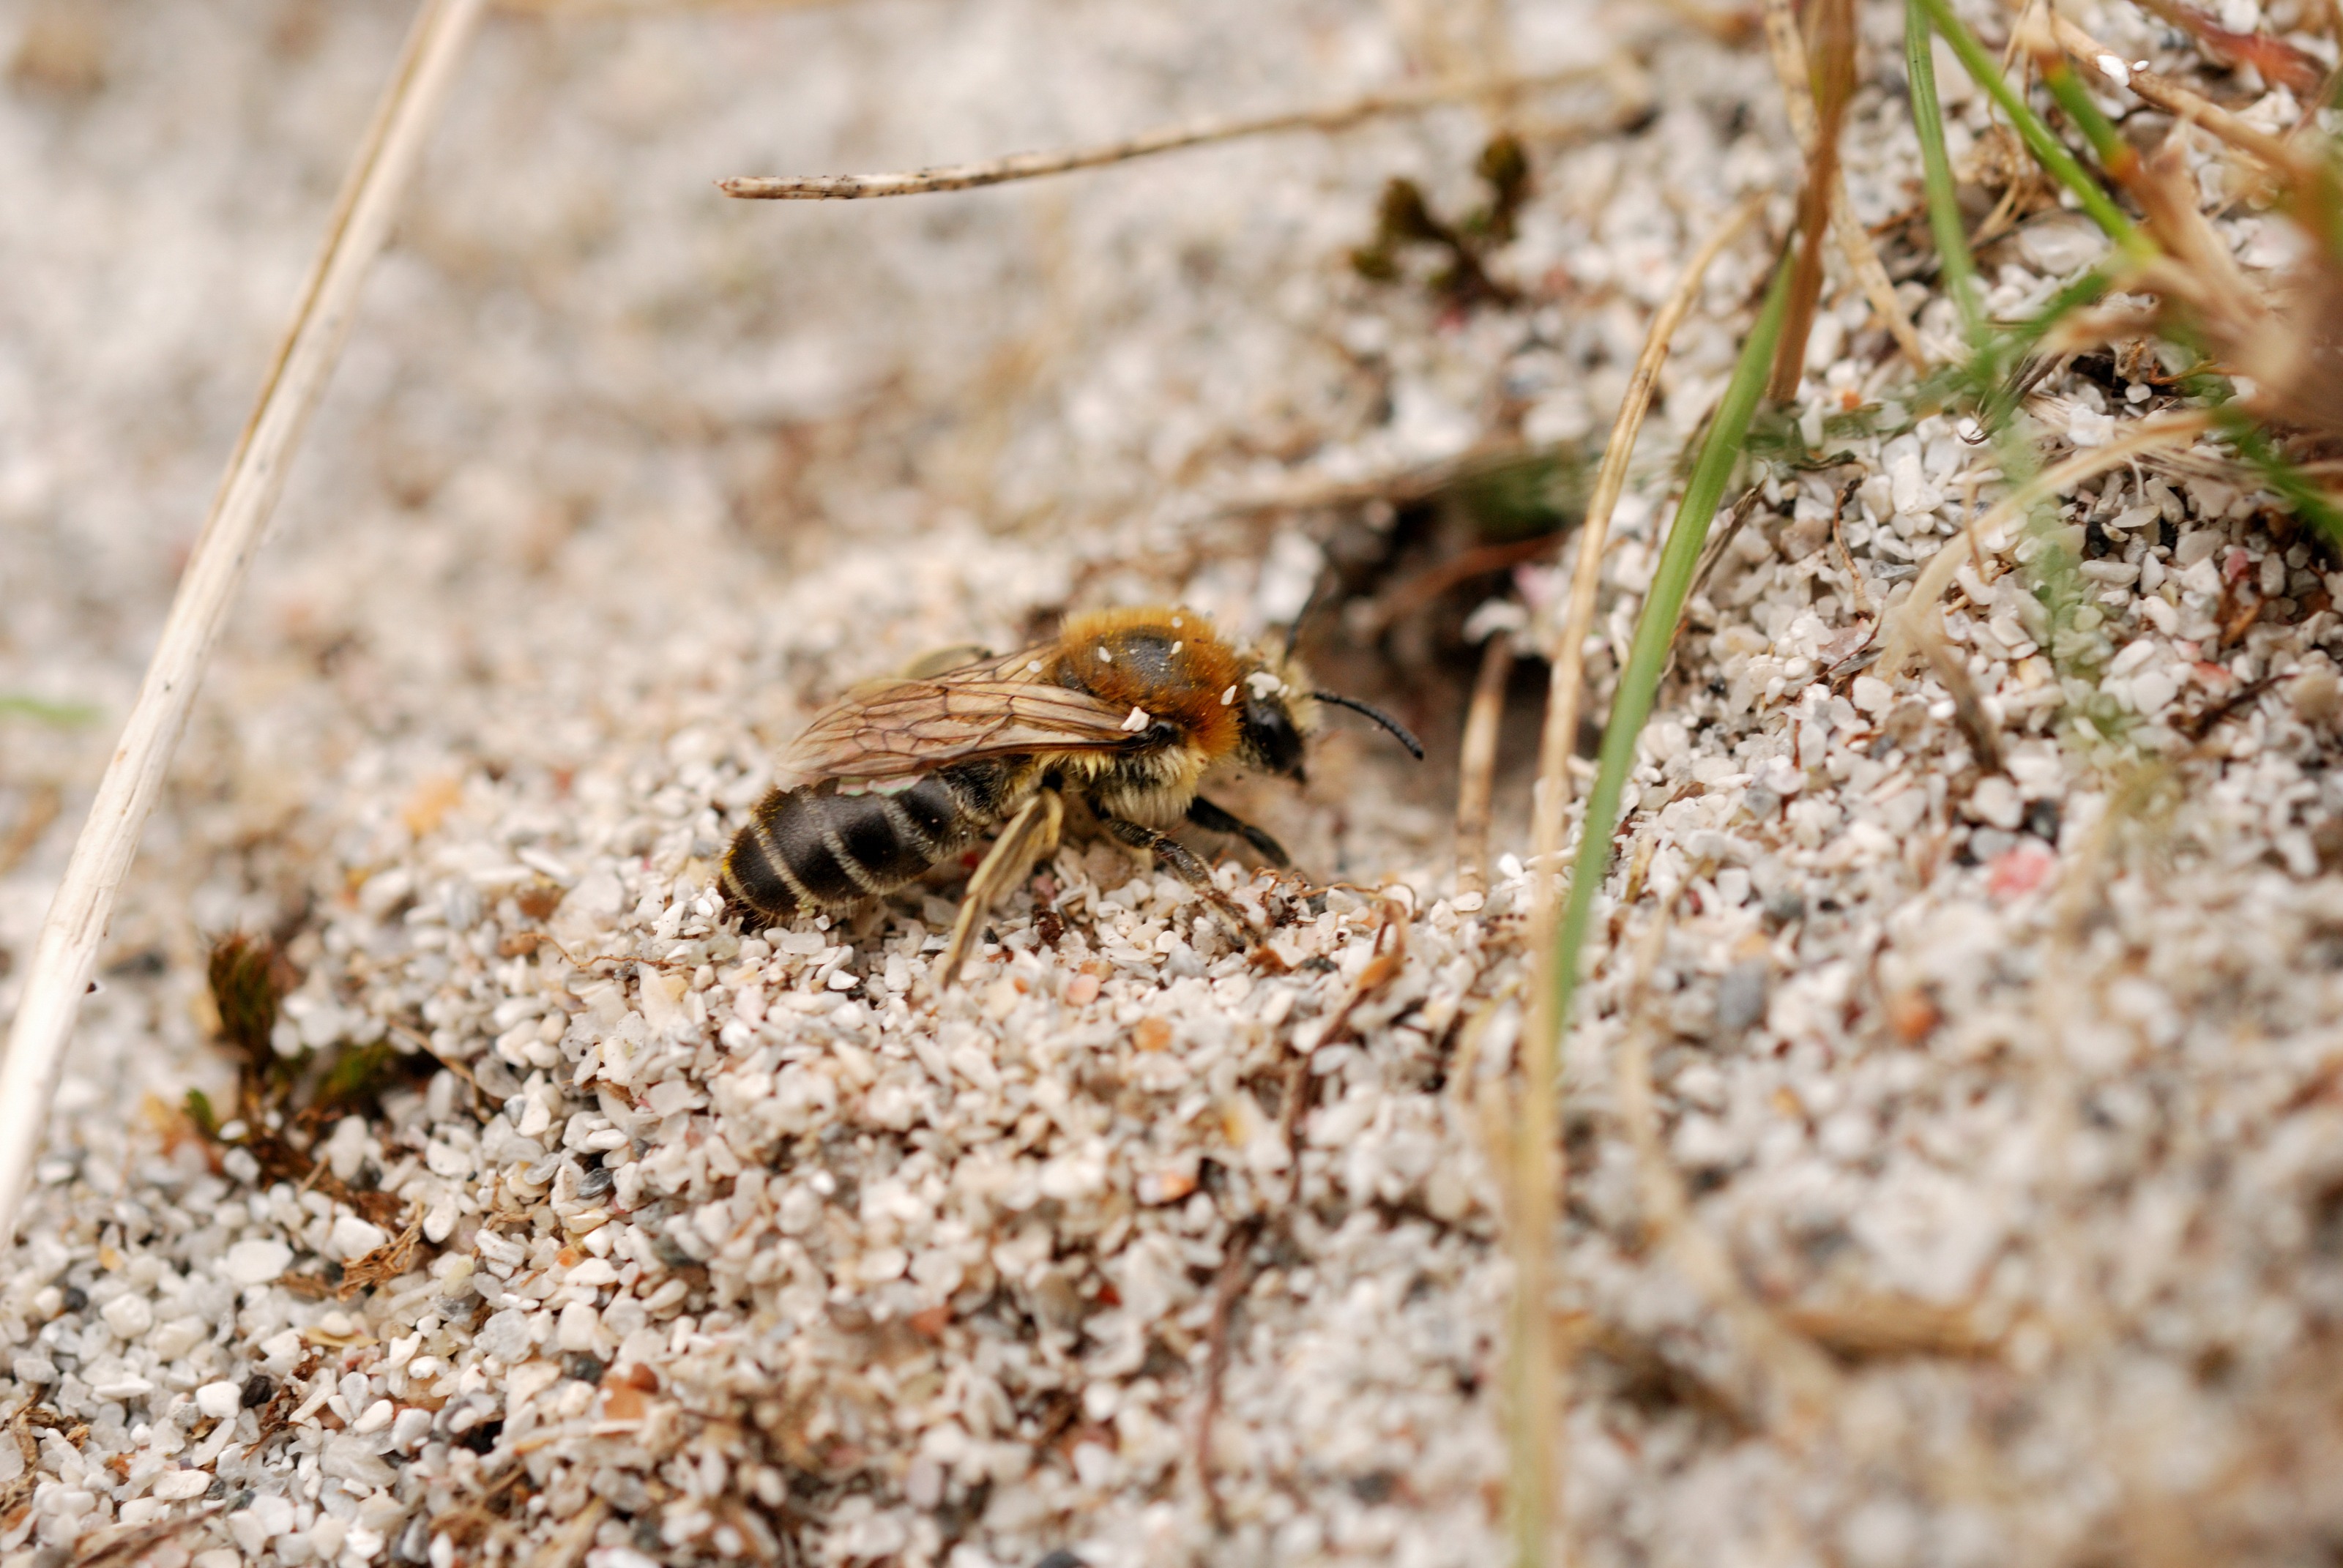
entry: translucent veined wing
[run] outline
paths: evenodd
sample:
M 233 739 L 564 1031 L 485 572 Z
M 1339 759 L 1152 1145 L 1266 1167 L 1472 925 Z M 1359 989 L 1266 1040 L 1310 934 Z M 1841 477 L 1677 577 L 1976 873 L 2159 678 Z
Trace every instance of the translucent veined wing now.
M 1035 648 L 977 661 L 930 676 L 870 684 L 818 714 L 781 757 L 782 782 L 795 787 L 827 779 L 859 781 L 907 780 L 954 762 L 1042 750 L 1113 749 L 1130 744 L 1136 731 L 1129 709 L 1120 709 L 1088 693 L 1065 688 L 1043 678 L 1050 649 Z

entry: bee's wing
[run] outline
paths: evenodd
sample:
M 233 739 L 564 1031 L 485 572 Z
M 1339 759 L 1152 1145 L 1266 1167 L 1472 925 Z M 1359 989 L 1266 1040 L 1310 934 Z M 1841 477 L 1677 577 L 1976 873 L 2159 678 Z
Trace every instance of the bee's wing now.
M 870 685 L 819 713 L 781 758 L 781 770 L 800 785 L 830 779 L 880 780 L 914 777 L 958 761 L 1039 750 L 1109 749 L 1127 745 L 1132 738 L 1127 713 L 1087 693 L 1041 680 L 1042 655 L 1038 648 L 987 659 L 923 678 Z

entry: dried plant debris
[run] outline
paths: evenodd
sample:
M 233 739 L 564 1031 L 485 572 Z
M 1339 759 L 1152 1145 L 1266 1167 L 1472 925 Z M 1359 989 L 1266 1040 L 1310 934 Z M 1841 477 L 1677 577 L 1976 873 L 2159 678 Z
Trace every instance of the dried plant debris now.
M 364 1047 L 337 1040 L 323 1052 L 295 1040 L 292 1051 L 279 1050 L 280 1003 L 299 980 L 277 944 L 235 934 L 215 944 L 207 968 L 208 989 L 222 1042 L 236 1055 L 237 1086 L 235 1115 L 225 1122 L 202 1090 L 188 1091 L 185 1112 L 204 1138 L 241 1160 L 232 1172 L 251 1179 L 292 1181 L 299 1189 L 316 1191 L 359 1217 L 344 1236 L 366 1241 L 404 1211 L 401 1201 L 377 1186 L 378 1166 L 345 1173 L 319 1131 L 328 1121 L 359 1129 L 361 1115 L 380 1113 L 382 1091 L 397 1081 L 413 1079 L 413 1050 L 402 1052 L 379 1040 Z M 326 1263 L 327 1279 L 344 1294 L 385 1277 L 384 1263 L 412 1256 L 412 1227 L 397 1244 L 381 1239 L 352 1254 L 348 1271 L 336 1260 Z
M 1470 199 L 1395 198 L 1378 244 L 1403 286 L 1364 284 L 1348 264 L 1374 183 L 1396 167 L 1463 173 L 1492 144 L 1466 112 L 1083 176 L 1079 199 L 835 211 L 631 205 L 787 137 L 856 167 L 1099 135 L 1021 119 L 1037 79 L 1119 94 L 1113 124 L 1159 125 L 1222 102 L 1222 39 L 1262 39 L 1258 62 L 1387 59 L 1387 21 L 1203 1 L 1146 14 L 1160 44 L 1131 65 L 1119 3 L 1054 13 L 1048 29 L 986 1 L 940 43 L 846 10 L 699 10 L 559 30 L 558 7 L 486 36 L 442 150 L 528 146 L 529 157 L 435 159 L 117 915 L 0 1304 L 0 1564 L 1481 1564 L 1502 1559 L 1510 1261 L 1497 1135 L 1517 1088 L 1531 878 L 1520 856 L 1569 533 L 1604 429 L 1684 254 L 1739 201 L 1770 192 L 1779 243 L 1804 166 L 1755 47 L 1644 16 L 1653 114 L 1593 140 L 1523 122 Z M 1996 447 L 1920 377 L 1827 246 L 1800 375 L 1753 441 L 1637 759 L 1560 1108 L 1573 1184 L 1552 1241 L 1574 1560 L 2282 1563 L 2343 1539 L 2343 562 L 2215 434 L 2110 460 L 2044 527 L 1970 542 L 2006 488 Z M 86 614 L 88 554 L 167 564 L 316 214 L 250 194 L 315 186 L 287 149 L 350 128 L 326 85 L 378 69 L 383 36 L 358 13 L 315 7 L 298 55 L 201 7 L 105 6 L 103 74 L 52 65 L 0 125 L 45 246 L 7 250 L 43 385 L 0 387 L 39 462 L 0 453 L 0 692 L 71 692 L 120 711 L 169 572 L 123 565 L 120 622 Z M 1478 877 L 1453 879 L 1454 799 L 1331 724 L 1306 788 L 1241 782 L 1227 799 L 1293 850 L 1288 876 L 1225 859 L 1244 936 L 1178 880 L 1072 838 L 980 930 L 962 985 L 932 984 L 971 862 L 844 916 L 745 934 L 721 908 L 722 849 L 769 784 L 778 745 L 826 700 L 941 645 L 1046 634 L 1069 607 L 1176 601 L 1272 637 L 1316 590 L 1302 656 L 1330 684 L 1423 720 L 1437 762 L 1472 705 Z M 2267 165 L 2104 89 L 2143 153 L 2137 202 L 2201 263 L 2114 302 L 2020 370 L 2009 416 L 2046 467 L 2199 396 L 2157 331 L 2187 329 L 2258 377 L 2306 463 L 2324 461 L 2317 336 L 2262 354 L 2288 322 L 2299 233 Z M 1699 435 L 1777 252 L 1754 231 L 1721 251 L 1659 378 L 1581 653 L 1599 715 L 1646 593 L 1679 458 Z M 1925 227 L 1891 9 L 1856 6 L 1840 142 L 1847 210 L 1941 365 L 1964 337 Z M 2090 35 L 2276 137 L 2309 101 L 2264 40 L 2324 61 L 2323 10 L 2224 5 L 2210 22 L 2101 6 Z M 2105 253 L 1944 71 L 1987 312 L 2034 311 Z M 0 952 L 26 955 L 102 729 L 0 717 Z M 1941 648 L 1908 671 L 1875 661 L 1924 567 L 1952 542 Z M 163 122 L 191 170 L 233 168 L 235 198 L 133 199 Z M 824 456 L 775 500 L 778 444 Z M 181 284 L 126 272 L 150 231 Z M 1284 79 L 1262 102 L 1316 102 L 1345 85 Z
M 1363 277 L 1375 283 L 1398 283 L 1407 276 L 1407 262 L 1423 252 L 1434 258 L 1423 284 L 1433 295 L 1457 308 L 1516 302 L 1519 292 L 1488 272 L 1486 260 L 1514 239 L 1520 209 L 1533 189 L 1529 155 L 1518 136 L 1502 133 L 1485 145 L 1474 165 L 1474 174 L 1489 193 L 1486 201 L 1453 223 L 1436 216 L 1419 184 L 1403 176 L 1388 180 L 1378 206 L 1374 238 L 1353 253 L 1353 267 Z

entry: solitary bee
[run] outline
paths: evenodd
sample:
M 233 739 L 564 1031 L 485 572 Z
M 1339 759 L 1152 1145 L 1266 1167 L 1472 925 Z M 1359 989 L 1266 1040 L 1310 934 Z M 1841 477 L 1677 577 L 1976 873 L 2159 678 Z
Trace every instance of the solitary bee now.
M 1223 905 L 1202 860 L 1162 829 L 1183 819 L 1212 832 L 1240 836 L 1275 866 L 1289 864 L 1277 840 L 1197 793 L 1207 773 L 1226 762 L 1302 781 L 1305 738 L 1316 729 L 1318 702 L 1354 709 L 1388 730 L 1420 760 L 1423 748 L 1394 719 L 1364 703 L 1312 688 L 1288 648 L 1277 656 L 1223 641 L 1202 618 L 1175 607 L 1097 612 L 1071 618 L 1052 642 L 866 688 L 818 714 L 781 759 L 786 783 L 765 795 L 727 853 L 720 883 L 728 898 L 763 923 L 786 920 L 802 910 L 835 908 L 893 890 L 996 829 L 995 842 L 972 877 L 938 977 L 947 986 L 958 972 L 983 910 L 1059 841 L 1068 793 L 1078 797 L 1115 840 L 1152 854 L 1187 882 Z

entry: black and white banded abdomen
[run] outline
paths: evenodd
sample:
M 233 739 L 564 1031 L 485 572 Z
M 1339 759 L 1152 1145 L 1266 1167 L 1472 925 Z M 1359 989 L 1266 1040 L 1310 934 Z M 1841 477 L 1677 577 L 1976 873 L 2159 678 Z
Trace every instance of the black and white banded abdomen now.
M 723 865 L 724 892 L 769 922 L 786 921 L 802 910 L 835 908 L 893 890 L 920 876 L 937 862 L 961 850 L 1001 820 L 1009 771 L 998 763 L 983 762 L 947 767 L 896 791 L 840 794 L 832 782 L 768 793 L 734 840 Z

